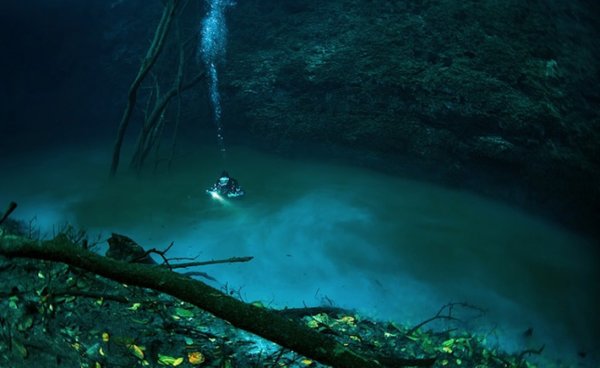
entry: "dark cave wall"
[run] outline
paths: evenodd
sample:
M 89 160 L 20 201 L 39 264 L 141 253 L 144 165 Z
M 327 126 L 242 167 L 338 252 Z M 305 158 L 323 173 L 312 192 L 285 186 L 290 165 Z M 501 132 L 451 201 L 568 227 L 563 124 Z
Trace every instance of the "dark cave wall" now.
M 231 113 L 226 126 L 246 129 L 269 145 L 285 152 L 298 148 L 298 142 L 319 143 L 331 147 L 330 153 L 364 152 L 384 158 L 380 164 L 388 169 L 407 173 L 409 161 L 413 175 L 433 176 L 434 180 L 465 187 L 541 210 L 575 226 L 590 226 L 600 207 L 600 117 L 600 92 L 596 89 L 599 73 L 597 62 L 599 54 L 597 7 L 583 2 L 561 1 L 361 1 L 357 0 L 280 2 L 241 0 L 229 15 L 230 34 L 227 61 L 222 79 L 226 111 Z

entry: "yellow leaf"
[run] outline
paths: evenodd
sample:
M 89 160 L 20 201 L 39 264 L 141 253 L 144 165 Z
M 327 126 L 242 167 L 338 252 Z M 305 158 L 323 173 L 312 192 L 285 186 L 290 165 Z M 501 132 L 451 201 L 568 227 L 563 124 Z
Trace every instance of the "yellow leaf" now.
M 129 346 L 129 349 L 133 355 L 135 355 L 139 360 L 144 359 L 144 355 L 143 348 L 134 344 L 133 344 Z
M 329 317 L 328 315 L 324 313 L 321 313 L 311 317 L 315 320 L 320 323 L 325 324 L 327 325 L 329 322 Z
M 355 323 L 355 318 L 352 316 L 344 316 L 337 321 L 344 323 L 345 323 L 349 325 L 354 325 Z
M 141 304 L 142 303 L 135 303 L 130 307 L 128 308 L 129 310 L 136 311 L 140 308 Z
M 102 341 L 105 342 L 109 342 L 110 337 L 108 333 L 107 332 L 103 332 L 105 333 L 102 333 Z
M 188 360 L 190 364 L 194 365 L 198 365 L 204 362 L 206 360 L 205 359 L 204 355 L 200 352 L 196 352 L 198 351 L 194 352 L 189 352 L 188 355 Z
M 101 364 L 99 362 L 95 362 L 94 368 L 101 368 Z
M 101 356 L 105 356 L 105 354 L 101 346 L 98 351 Z
M 303 364 L 307 366 L 309 366 L 313 364 L 313 361 L 309 359 L 304 359 L 300 362 Z

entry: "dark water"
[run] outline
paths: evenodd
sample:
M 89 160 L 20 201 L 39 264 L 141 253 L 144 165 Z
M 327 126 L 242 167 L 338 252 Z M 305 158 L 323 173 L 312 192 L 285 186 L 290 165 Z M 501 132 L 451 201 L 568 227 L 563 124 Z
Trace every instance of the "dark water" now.
M 139 178 L 123 176 L 112 182 L 106 181 L 106 150 L 68 149 L 1 163 L 12 171 L 12 179 L 0 183 L 0 201 L 17 200 L 20 204 L 17 215 L 24 219 L 34 218 L 44 234 L 51 234 L 54 227 L 67 221 L 87 228 L 91 234 L 101 233 L 104 239 L 113 231 L 127 234 L 146 247 L 165 247 L 171 242 L 175 243 L 171 256 L 199 256 L 204 259 L 252 255 L 255 259 L 247 264 L 206 267 L 202 269 L 218 279 L 214 285 L 241 288 L 241 294 L 247 301 L 260 300 L 277 307 L 315 305 L 331 301 L 343 307 L 354 308 L 369 316 L 414 324 L 434 314 L 441 305 L 451 301 L 467 302 L 488 310 L 484 318 L 474 321 L 471 327 L 486 334 L 493 330 L 495 338 L 505 348 L 519 350 L 524 344 L 545 343 L 553 347 L 554 355 L 575 359 L 576 349 L 596 349 L 598 333 L 598 257 L 589 241 L 508 206 L 466 193 L 333 163 L 289 160 L 236 146 L 228 151 L 229 170 L 249 192 L 244 199 L 223 203 L 212 200 L 203 192 L 220 171 L 221 161 L 214 149 L 198 148 L 171 171 Z M 523 341 L 522 332 L 532 326 L 536 332 L 532 341 Z

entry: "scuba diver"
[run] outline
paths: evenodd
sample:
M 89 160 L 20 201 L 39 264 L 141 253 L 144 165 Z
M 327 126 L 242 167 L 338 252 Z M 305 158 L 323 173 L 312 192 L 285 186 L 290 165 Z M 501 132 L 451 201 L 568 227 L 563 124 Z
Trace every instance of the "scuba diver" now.
M 245 194 L 244 190 L 240 187 L 236 179 L 230 177 L 227 171 L 223 171 L 217 181 L 206 192 L 212 195 L 219 195 L 223 197 L 231 198 L 240 197 Z

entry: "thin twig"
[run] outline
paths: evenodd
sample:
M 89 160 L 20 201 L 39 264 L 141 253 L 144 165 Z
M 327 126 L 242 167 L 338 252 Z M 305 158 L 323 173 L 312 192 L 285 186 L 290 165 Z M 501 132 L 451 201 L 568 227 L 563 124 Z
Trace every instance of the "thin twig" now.
M 449 303 L 442 306 L 435 315 L 421 322 L 409 330 L 406 334 L 407 336 L 412 334 L 420 328 L 429 323 L 433 321 L 442 319 L 447 320 L 459 321 L 462 322 L 462 320 L 456 317 L 452 316 L 452 314 L 454 307 L 459 306 L 466 308 L 477 310 L 482 313 L 486 312 L 478 307 L 469 304 L 467 303 L 461 302 L 459 303 Z M 447 310 L 447 314 L 443 315 L 442 313 Z
M 170 265 L 171 269 L 192 267 L 209 265 L 214 264 L 230 263 L 247 262 L 253 259 L 253 256 L 248 256 L 246 257 L 234 257 L 226 259 L 197 262 L 193 262 L 185 263 Z
M 181 268 L 185 268 L 209 265 L 215 264 L 248 262 L 254 258 L 253 256 L 237 257 L 233 257 L 226 259 L 205 261 L 193 262 L 182 263 L 176 264 L 171 264 L 170 262 L 177 259 L 183 259 L 181 258 L 169 258 L 165 255 L 172 247 L 175 244 L 172 241 L 167 248 L 163 250 L 159 250 L 155 248 L 148 250 L 142 255 L 131 261 L 133 263 L 147 257 L 151 254 L 156 254 L 160 256 L 163 260 L 163 266 L 165 266 L 171 270 Z M 206 275 L 207 278 L 212 279 L 210 276 Z

